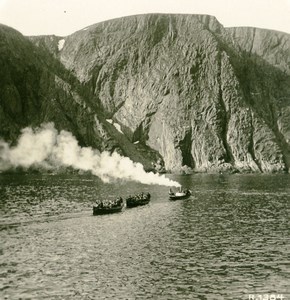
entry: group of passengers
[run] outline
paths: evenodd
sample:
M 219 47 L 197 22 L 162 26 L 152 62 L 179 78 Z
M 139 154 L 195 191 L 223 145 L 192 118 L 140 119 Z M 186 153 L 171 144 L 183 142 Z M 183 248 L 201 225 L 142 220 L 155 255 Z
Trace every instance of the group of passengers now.
M 100 208 L 112 208 L 121 206 L 123 203 L 123 199 L 120 197 L 117 198 L 112 200 L 113 199 L 108 200 L 104 200 L 97 203 L 96 204 L 97 207 Z
M 135 196 L 129 195 L 126 199 L 126 201 L 137 202 L 137 201 L 150 199 L 150 193 L 146 192 L 148 193 L 145 193 L 141 192 L 141 193 L 134 195 Z

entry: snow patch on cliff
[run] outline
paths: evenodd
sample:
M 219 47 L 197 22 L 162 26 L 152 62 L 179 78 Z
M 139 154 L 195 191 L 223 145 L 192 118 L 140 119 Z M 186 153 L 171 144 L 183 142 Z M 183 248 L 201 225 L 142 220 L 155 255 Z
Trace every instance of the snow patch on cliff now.
M 121 126 L 117 123 L 113 123 L 114 127 L 121 133 L 123 134 L 122 129 L 121 131 Z
M 121 129 L 121 126 L 117 123 L 113 122 L 113 120 L 111 119 L 106 119 L 106 121 L 114 126 L 120 133 L 124 134 Z
M 64 45 L 65 41 L 65 39 L 61 39 L 60 41 L 59 39 L 58 46 L 58 50 L 61 51 Z

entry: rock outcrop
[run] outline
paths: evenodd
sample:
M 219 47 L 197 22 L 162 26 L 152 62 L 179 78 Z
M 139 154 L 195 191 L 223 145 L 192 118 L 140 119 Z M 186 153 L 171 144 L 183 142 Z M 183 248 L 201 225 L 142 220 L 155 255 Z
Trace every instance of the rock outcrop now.
M 53 58 L 44 65 L 47 70 L 39 76 L 34 70 L 31 76 L 42 79 L 41 90 L 31 87 L 31 93 L 46 94 L 40 109 L 42 117 L 37 122 L 51 120 L 63 127 L 72 131 L 82 143 L 102 149 L 108 148 L 107 142 L 111 141 L 110 151 L 117 149 L 137 161 L 145 162 L 149 168 L 151 161 L 165 166 L 168 171 L 179 172 L 190 170 L 212 172 L 283 172 L 290 169 L 290 34 L 251 28 L 224 28 L 214 17 L 202 15 L 176 15 L 148 14 L 121 18 L 93 25 L 66 37 L 41 37 L 30 39 L 35 45 L 33 49 Z M 24 114 L 17 105 L 20 92 L 7 93 L 1 98 L 2 115 L 9 126 L 5 135 L 21 126 L 15 121 Z M 33 97 L 27 92 L 23 103 L 30 102 L 40 97 Z M 28 111 L 25 125 L 35 124 L 27 117 L 32 114 Z M 24 70 L 26 65 L 15 64 L 15 69 Z M 57 121 L 52 118 L 54 114 L 63 116 Z M 5 72 L 10 72 L 12 66 L 7 66 Z M 19 114 L 11 116 L 11 109 Z M 120 124 L 119 132 L 113 124 Z M 57 99 L 56 104 L 50 99 Z

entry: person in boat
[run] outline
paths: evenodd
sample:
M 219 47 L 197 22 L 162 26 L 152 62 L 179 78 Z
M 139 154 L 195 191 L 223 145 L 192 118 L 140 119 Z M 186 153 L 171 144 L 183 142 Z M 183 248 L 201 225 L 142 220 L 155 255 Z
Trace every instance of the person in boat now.
M 174 193 L 170 187 L 169 191 L 169 195 L 174 195 Z
M 123 201 L 124 200 L 120 197 L 118 197 L 116 203 L 117 207 L 118 206 L 122 205 Z
M 97 208 L 103 208 L 103 201 L 99 201 L 101 202 L 97 202 L 96 205 Z

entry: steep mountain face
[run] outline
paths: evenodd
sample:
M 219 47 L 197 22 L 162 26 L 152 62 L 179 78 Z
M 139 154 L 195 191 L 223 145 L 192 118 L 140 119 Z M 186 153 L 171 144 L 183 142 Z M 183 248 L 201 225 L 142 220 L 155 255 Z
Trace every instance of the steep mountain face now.
M 73 121 L 75 114 L 83 116 L 69 128 L 60 122 L 59 127 L 64 127 L 78 133 L 77 137 L 85 144 L 100 147 L 105 138 L 99 132 L 102 126 L 109 140 L 125 154 L 137 161 L 146 161 L 150 166 L 150 160 L 155 161 L 162 159 L 167 170 L 176 171 L 186 171 L 190 168 L 199 171 L 239 171 L 276 172 L 289 171 L 290 161 L 290 35 L 273 31 L 249 28 L 225 28 L 213 17 L 201 15 L 168 15 L 154 14 L 121 18 L 93 25 L 64 38 L 56 37 L 41 37 L 30 39 L 36 46 L 37 50 L 58 59 L 73 76 L 57 75 L 59 79 L 49 80 L 44 77 L 42 81 L 44 86 L 54 83 L 50 88 L 45 87 L 45 93 L 58 93 L 57 103 L 67 103 L 60 109 L 59 114 L 69 113 Z M 49 111 L 53 102 L 44 100 L 45 104 L 45 111 Z M 70 105 L 79 102 L 77 111 L 72 111 Z M 10 110 L 6 108 L 2 114 L 6 119 Z M 18 63 L 13 67 L 23 70 L 24 66 Z M 99 120 L 97 124 L 91 120 L 90 114 Z M 32 95 L 27 95 L 23 102 L 30 101 Z M 39 85 L 31 90 L 39 94 Z M 15 124 L 13 117 L 5 123 Z M 116 123 L 120 125 L 121 133 L 116 128 Z M 8 66 L 5 72 L 10 72 L 12 66 Z M 52 114 L 40 120 L 51 119 Z M 77 77 L 69 82 L 68 77 Z M 23 112 L 19 110 L 17 115 L 22 116 Z M 51 61 L 46 68 L 52 68 Z
M 97 104 L 97 98 L 89 91 L 82 87 L 77 78 L 70 72 L 55 58 L 60 50 L 59 43 L 62 39 L 56 36 L 27 38 L 11 28 L 1 25 L 0 30 L 0 132 L 0 138 L 14 144 L 18 138 L 21 129 L 28 126 L 37 127 L 43 123 L 54 122 L 56 128 L 60 130 L 64 129 L 74 133 L 81 146 L 91 146 L 99 150 L 116 151 L 124 155 L 129 156 L 136 161 L 142 162 L 147 169 L 152 168 L 151 161 L 160 158 L 159 154 L 152 150 L 148 151 L 145 146 L 134 145 L 113 126 L 104 119 L 103 112 Z
M 90 139 L 89 134 L 84 135 L 76 125 L 73 120 L 78 120 L 83 123 L 86 119 L 89 124 L 91 120 L 86 111 L 86 107 L 81 98 L 66 79 L 69 78 L 68 73 L 60 63 L 52 59 L 49 54 L 39 51 L 28 39 L 24 37 L 18 32 L 6 26 L 0 26 L 0 87 L 1 91 L 0 96 L 0 112 L 1 124 L 0 133 L 1 137 L 9 141 L 15 141 L 21 128 L 28 126 L 37 126 L 44 122 L 49 122 L 54 121 L 58 129 L 66 129 L 72 131 L 82 142 L 86 141 L 93 143 L 94 139 Z M 88 127 L 88 130 L 93 131 L 93 121 Z
M 230 41 L 234 47 L 235 46 L 238 51 L 245 51 L 248 55 L 261 57 L 263 59 L 269 64 L 290 75 L 290 61 L 289 57 L 290 53 L 290 39 L 289 34 L 287 34 L 280 32 L 262 29 L 245 27 L 238 27 L 236 28 L 227 28 L 226 30 L 230 37 Z
M 277 171 L 288 170 L 290 163 L 289 149 L 290 133 L 290 83 L 289 78 L 290 55 L 289 51 L 290 35 L 267 30 L 240 28 L 225 29 L 214 17 L 186 15 L 144 15 L 117 19 L 91 26 L 66 38 L 64 46 L 58 57 L 67 69 L 72 71 L 87 88 L 92 90 L 107 114 L 122 125 L 122 129 L 132 142 L 141 141 L 159 152 L 163 158 L 167 169 L 172 170 L 181 170 L 185 165 L 199 171 L 214 171 L 228 169 L 236 169 L 242 171 Z

